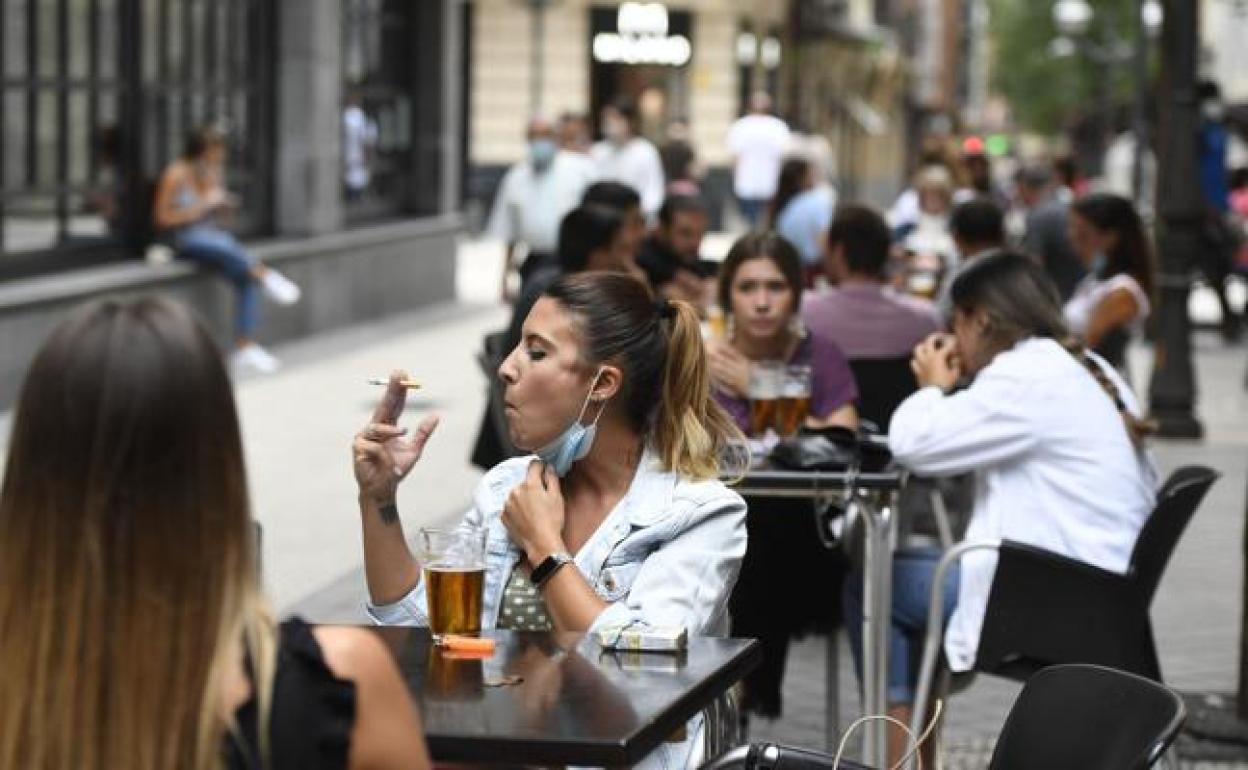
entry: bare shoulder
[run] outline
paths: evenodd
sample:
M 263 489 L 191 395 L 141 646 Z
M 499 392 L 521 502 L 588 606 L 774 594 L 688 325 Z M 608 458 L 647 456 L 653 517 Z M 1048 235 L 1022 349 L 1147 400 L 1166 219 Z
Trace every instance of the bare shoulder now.
M 313 629 L 327 665 L 337 677 L 352 681 L 356 687 L 356 716 L 352 734 L 349 767 L 353 770 L 428 770 L 430 762 L 418 714 L 389 649 L 376 633 L 363 628 L 327 626 Z

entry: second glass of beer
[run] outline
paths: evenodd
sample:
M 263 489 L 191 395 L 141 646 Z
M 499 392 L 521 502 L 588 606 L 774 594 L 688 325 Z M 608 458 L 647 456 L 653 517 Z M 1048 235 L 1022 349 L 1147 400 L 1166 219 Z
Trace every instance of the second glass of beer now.
M 784 365 L 777 361 L 756 361 L 751 366 L 749 383 L 750 419 L 749 434 L 751 438 L 762 438 L 768 429 L 775 425 L 777 403 L 780 396 L 784 373 Z
M 796 435 L 805 423 L 808 414 L 811 391 L 811 366 L 803 364 L 789 364 L 785 369 L 776 408 L 776 428 L 779 435 L 784 438 L 790 438 Z
M 478 634 L 481 630 L 485 559 L 486 530 L 467 527 L 453 529 L 427 528 L 419 529 L 418 554 L 422 564 L 429 614 L 430 629 L 433 634 Z

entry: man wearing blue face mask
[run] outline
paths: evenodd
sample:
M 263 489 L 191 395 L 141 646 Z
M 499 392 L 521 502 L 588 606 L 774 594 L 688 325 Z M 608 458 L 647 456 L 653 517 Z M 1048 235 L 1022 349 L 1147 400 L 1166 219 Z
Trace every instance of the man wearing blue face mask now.
M 544 118 L 536 117 L 529 121 L 526 132 L 525 157 L 510 168 L 504 177 L 494 203 L 487 230 L 506 243 L 500 295 L 508 301 L 516 295 L 510 284 L 510 277 L 518 262 L 521 286 L 539 267 L 556 264 L 556 249 L 559 223 L 566 214 L 579 203 L 585 189 L 595 178 L 594 166 L 588 159 L 559 150 L 554 123 Z

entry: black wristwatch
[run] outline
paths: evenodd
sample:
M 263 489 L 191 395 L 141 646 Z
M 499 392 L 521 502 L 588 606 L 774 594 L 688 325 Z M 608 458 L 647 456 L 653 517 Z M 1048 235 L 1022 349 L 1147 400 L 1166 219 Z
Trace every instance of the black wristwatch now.
M 530 580 L 533 586 L 539 589 L 554 576 L 561 567 L 573 561 L 573 557 L 566 552 L 556 552 L 546 558 L 531 571 Z

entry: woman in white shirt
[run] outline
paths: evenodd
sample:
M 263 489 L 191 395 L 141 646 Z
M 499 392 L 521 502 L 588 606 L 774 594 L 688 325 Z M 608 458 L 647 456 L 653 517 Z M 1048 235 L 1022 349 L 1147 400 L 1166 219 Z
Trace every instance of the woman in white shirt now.
M 1068 335 L 1055 287 L 1035 261 L 1016 253 L 999 253 L 971 262 L 953 283 L 953 335 L 934 334 L 916 348 L 911 365 L 921 388 L 898 407 L 890 423 L 889 444 L 897 462 L 919 474 L 938 477 L 975 471 L 978 482 L 967 540 L 1009 538 L 1122 574 L 1138 534 L 1154 505 L 1156 480 L 1152 463 L 1140 445 L 1149 428 L 1142 422 L 1134 395 L 1111 366 Z M 948 623 L 944 652 L 953 671 L 972 668 L 996 562 L 995 553 L 975 552 L 962 559 L 956 606 Z M 929 580 L 895 586 L 890 681 L 890 713 L 908 721 L 917 657 L 903 657 L 921 650 Z M 952 393 L 956 383 L 970 377 L 969 387 Z
M 1069 330 L 1120 370 L 1124 368 L 1125 347 L 1131 333 L 1140 329 L 1150 314 L 1155 272 L 1152 251 L 1140 217 L 1130 200 L 1111 194 L 1092 194 L 1076 200 L 1070 207 L 1069 224 L 1071 245 L 1088 271 L 1064 307 L 1064 314 Z

